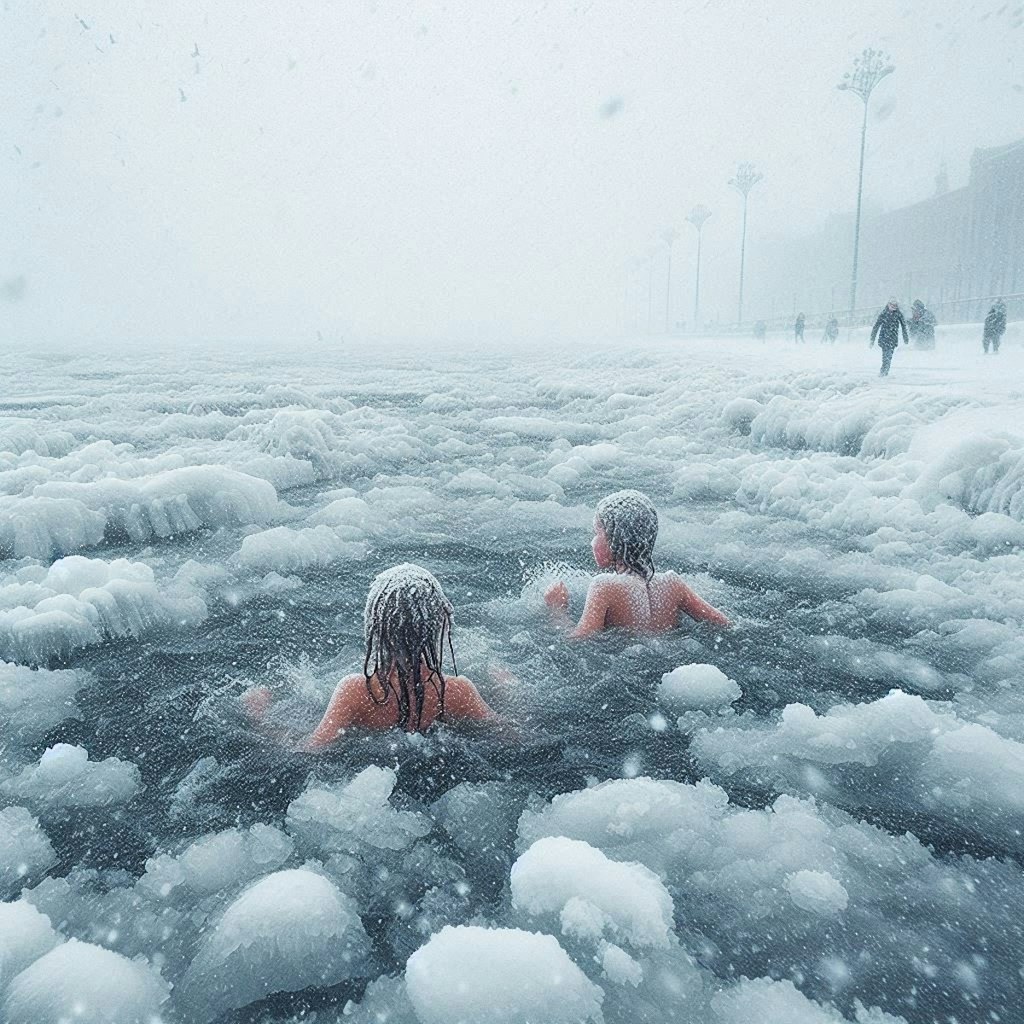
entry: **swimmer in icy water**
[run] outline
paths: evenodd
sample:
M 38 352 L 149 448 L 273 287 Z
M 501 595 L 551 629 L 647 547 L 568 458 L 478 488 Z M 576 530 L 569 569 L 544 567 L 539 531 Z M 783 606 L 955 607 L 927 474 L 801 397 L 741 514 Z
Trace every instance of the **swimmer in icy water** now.
M 451 635 L 453 607 L 432 573 L 409 562 L 381 572 L 371 584 L 364 611 L 365 656 L 362 672 L 345 677 L 337 686 L 319 725 L 298 747 L 311 752 L 330 746 L 351 729 L 382 731 L 398 727 L 407 732 L 424 732 L 436 721 L 450 722 L 499 720 L 470 680 L 458 675 L 445 676 L 443 665 L 446 644 L 454 662 Z M 259 718 L 269 705 L 270 692 L 263 687 L 248 694 L 246 700 L 250 713 Z
M 647 496 L 635 490 L 623 490 L 608 496 L 599 503 L 594 521 L 593 554 L 598 568 L 606 571 L 591 581 L 581 619 L 569 634 L 573 638 L 583 638 L 610 627 L 621 627 L 647 633 L 667 631 L 678 626 L 681 614 L 723 628 L 732 625 L 728 618 L 693 592 L 674 571 L 656 573 L 653 560 L 653 550 L 658 531 L 658 514 Z M 545 601 L 557 620 L 572 626 L 568 615 L 569 593 L 565 583 L 559 580 L 546 591 Z

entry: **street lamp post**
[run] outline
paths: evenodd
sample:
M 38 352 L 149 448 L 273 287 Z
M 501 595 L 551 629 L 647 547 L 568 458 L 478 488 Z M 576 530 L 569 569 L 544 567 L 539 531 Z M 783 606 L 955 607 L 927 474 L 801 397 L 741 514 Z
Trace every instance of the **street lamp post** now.
M 712 212 L 704 205 L 696 205 L 685 219 L 693 225 L 697 232 L 697 250 L 694 319 L 694 328 L 695 332 L 699 331 L 700 274 L 701 258 L 702 228 Z
M 666 334 L 671 334 L 671 291 L 673 246 L 678 237 L 678 232 L 674 227 L 669 227 L 662 233 L 662 237 L 667 247 L 667 267 L 665 309 L 665 320 Z
M 884 53 L 868 48 L 854 60 L 853 70 L 845 73 L 837 89 L 854 92 L 862 100 L 863 108 L 857 200 L 855 223 L 849 318 L 851 328 L 856 307 L 859 252 L 859 238 L 861 217 L 868 106 L 872 91 L 881 80 L 894 71 L 894 67 Z
M 745 260 L 745 243 L 747 227 L 747 204 L 750 191 L 763 177 L 762 173 L 757 172 L 751 163 L 741 163 L 738 167 L 735 177 L 730 179 L 729 184 L 743 196 L 743 212 L 741 242 L 738 311 L 737 322 L 742 324 L 743 314 L 743 303 Z

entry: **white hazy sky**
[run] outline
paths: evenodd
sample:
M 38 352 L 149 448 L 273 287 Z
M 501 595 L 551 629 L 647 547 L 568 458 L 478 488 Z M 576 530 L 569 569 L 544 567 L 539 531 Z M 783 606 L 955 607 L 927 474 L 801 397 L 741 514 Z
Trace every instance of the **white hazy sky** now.
M 751 199 L 751 273 L 756 273 L 759 239 L 812 229 L 831 212 L 852 209 L 860 112 L 856 99 L 834 88 L 853 55 L 869 44 L 890 51 L 898 71 L 879 87 L 872 107 L 867 192 L 869 202 L 889 206 L 929 196 L 940 161 L 946 160 L 954 187 L 965 180 L 971 150 L 1024 135 L 1024 70 L 1018 57 L 1022 0 L 845 0 L 592 0 L 419 2 L 199 0 L 6 0 L 0 13 L 5 111 L 0 126 L 0 284 L 24 276 L 25 288 L 0 289 L 0 330 L 24 341 L 63 344 L 100 340 L 127 346 L 213 341 L 414 338 L 576 337 L 622 330 L 626 268 L 677 224 L 677 281 L 692 273 L 692 232 L 682 217 L 698 201 L 716 211 L 705 231 L 707 305 L 731 308 L 735 292 L 740 200 L 726 185 L 739 160 L 753 160 L 766 176 Z

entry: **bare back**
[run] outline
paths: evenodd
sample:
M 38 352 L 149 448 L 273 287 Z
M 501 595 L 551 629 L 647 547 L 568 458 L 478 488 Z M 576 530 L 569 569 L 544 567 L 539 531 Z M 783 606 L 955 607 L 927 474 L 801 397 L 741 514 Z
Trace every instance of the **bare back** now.
M 606 574 L 595 578 L 590 587 L 584 612 L 573 635 L 583 637 L 609 627 L 626 628 L 645 633 L 664 632 L 677 627 L 682 615 L 721 626 L 729 626 L 729 619 L 695 594 L 675 572 L 656 573 L 649 583 L 632 573 Z
M 305 745 L 313 750 L 333 743 L 345 729 L 356 728 L 380 731 L 396 728 L 424 732 L 436 721 L 440 713 L 440 700 L 433 682 L 424 667 L 421 677 L 424 693 L 422 715 L 419 721 L 402 722 L 398 700 L 394 692 L 386 694 L 375 675 L 371 678 L 368 691 L 366 678 L 360 674 L 349 675 L 338 684 L 322 720 Z M 445 681 L 445 695 L 444 704 L 445 720 L 484 720 L 495 716 L 471 681 L 461 676 L 446 676 Z M 397 673 L 392 674 L 391 687 L 398 687 Z

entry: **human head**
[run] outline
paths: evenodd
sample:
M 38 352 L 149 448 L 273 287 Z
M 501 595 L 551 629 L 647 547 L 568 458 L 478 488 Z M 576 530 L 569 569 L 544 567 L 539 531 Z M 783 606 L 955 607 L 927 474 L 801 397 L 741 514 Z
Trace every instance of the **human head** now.
M 889 309 L 898 309 L 898 302 L 896 296 L 890 296 L 887 304 Z
M 924 305 L 923 301 L 919 299 L 915 299 L 912 305 L 914 309 L 923 309 Z
M 637 490 L 622 490 L 609 495 L 598 504 L 595 519 L 595 537 L 593 547 L 595 559 L 601 569 L 619 565 L 649 581 L 654 575 L 653 551 L 658 532 L 658 518 L 656 510 L 648 497 Z
M 425 666 L 439 698 L 439 717 L 443 715 L 445 679 L 443 673 L 443 658 L 446 641 L 450 652 L 453 608 L 435 577 L 429 571 L 410 563 L 403 563 L 379 574 L 370 585 L 364 611 L 364 635 L 365 641 L 364 674 L 371 699 L 385 704 L 393 692 L 398 700 L 400 725 L 412 723 L 418 728 L 422 718 L 424 695 L 420 666 Z M 375 674 L 384 696 L 378 701 L 369 684 Z M 398 672 L 398 688 L 391 686 L 392 671 Z

